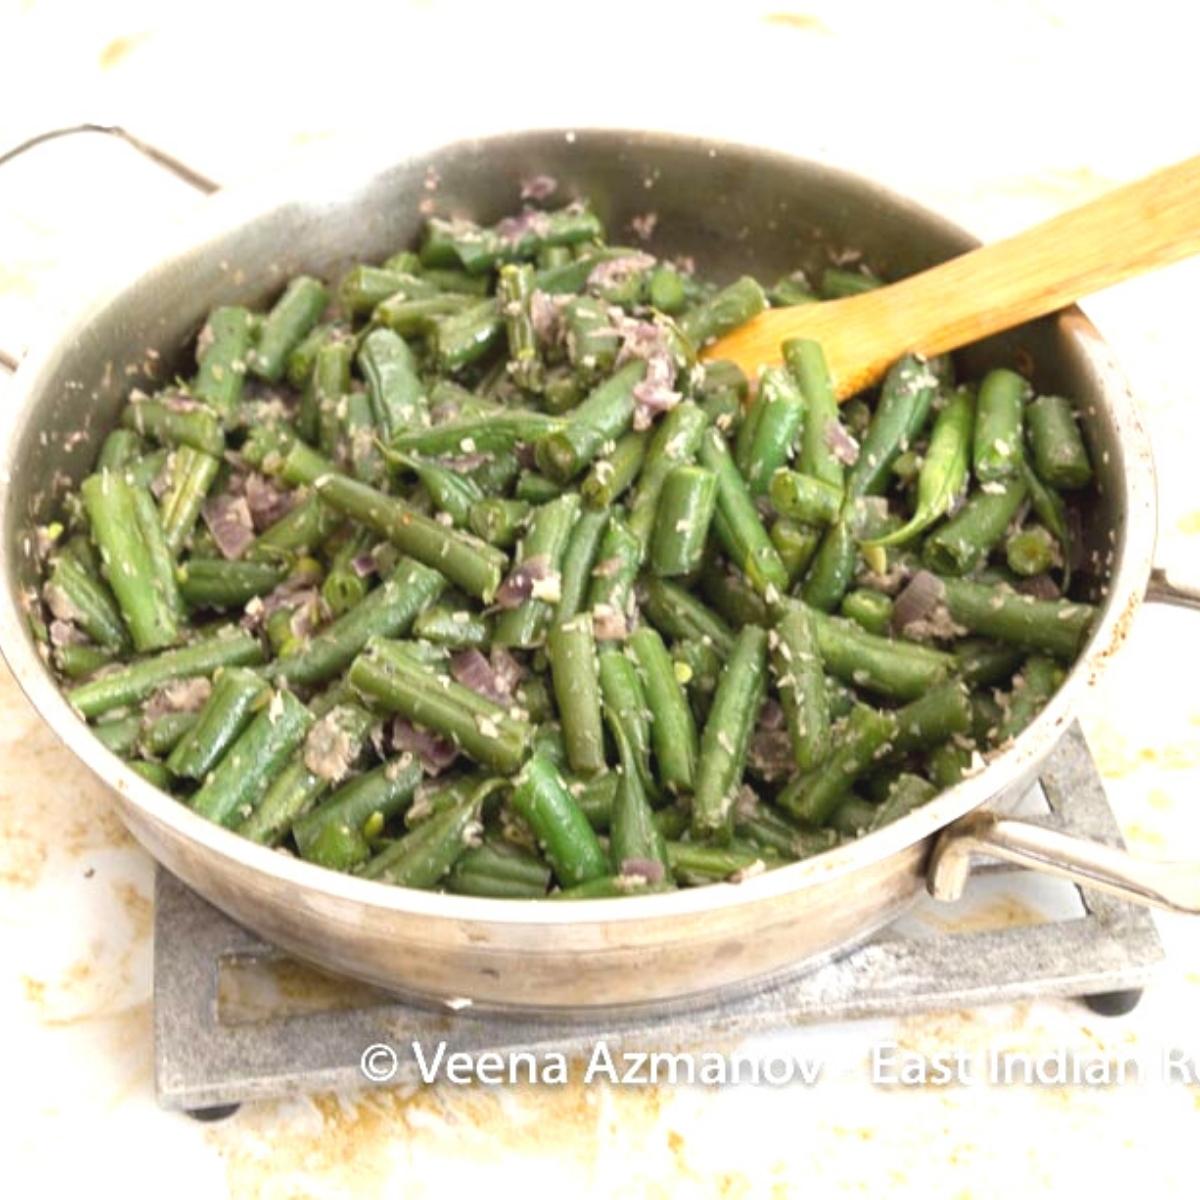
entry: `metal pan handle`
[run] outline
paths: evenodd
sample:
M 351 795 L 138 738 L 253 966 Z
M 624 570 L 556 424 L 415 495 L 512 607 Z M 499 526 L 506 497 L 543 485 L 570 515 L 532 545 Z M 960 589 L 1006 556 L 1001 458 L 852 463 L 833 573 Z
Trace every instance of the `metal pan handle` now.
M 971 870 L 971 855 L 985 855 L 1070 880 L 1076 884 L 1104 891 L 1128 901 L 1187 914 L 1200 914 L 1200 863 L 1161 861 L 1141 859 L 1115 847 L 1062 833 L 1044 826 L 986 812 L 968 814 L 944 830 L 935 843 L 927 871 L 927 888 L 935 898 L 950 901 L 960 899 Z M 1172 583 L 1162 567 L 1151 571 L 1146 601 L 1200 610 L 1200 589 Z
M 106 135 L 119 139 L 155 164 L 207 196 L 219 190 L 219 184 L 174 156 L 120 127 L 93 123 L 84 123 L 42 132 L 0 154 L 0 167 L 39 145 L 61 138 L 86 133 Z M 21 355 L 12 353 L 0 346 L 0 366 L 14 373 L 20 364 Z
M 935 898 L 950 901 L 960 899 L 971 870 L 971 856 L 978 853 L 1066 879 L 1076 884 L 1110 893 L 1124 900 L 1187 914 L 1200 914 L 1200 864 L 1140 859 L 1114 847 L 1077 837 L 1040 825 L 983 812 L 968 815 L 943 831 L 936 842 L 928 868 L 928 889 Z

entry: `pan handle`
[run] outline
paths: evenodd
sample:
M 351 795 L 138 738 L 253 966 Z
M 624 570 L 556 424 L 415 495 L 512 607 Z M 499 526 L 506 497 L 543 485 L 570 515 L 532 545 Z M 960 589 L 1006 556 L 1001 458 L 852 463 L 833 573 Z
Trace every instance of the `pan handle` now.
M 0 167 L 39 145 L 61 138 L 84 133 L 107 135 L 122 141 L 152 162 L 207 196 L 219 190 L 219 184 L 174 156 L 119 126 L 93 123 L 83 123 L 44 131 L 0 154 Z M 12 372 L 17 371 L 22 355 L 10 353 L 0 346 L 0 367 Z
M 1151 572 L 1145 594 L 1146 601 L 1193 609 L 1200 609 L 1200 589 L 1174 583 L 1168 577 L 1166 570 L 1156 566 Z
M 961 898 L 971 869 L 971 855 L 982 854 L 1066 879 L 1078 885 L 1098 889 L 1128 901 L 1187 914 L 1200 914 L 1200 866 L 1193 863 L 1141 859 L 1114 847 L 1069 835 L 1051 828 L 986 812 L 972 813 L 945 829 L 936 841 L 929 863 L 927 878 L 929 891 L 937 899 L 951 901 Z

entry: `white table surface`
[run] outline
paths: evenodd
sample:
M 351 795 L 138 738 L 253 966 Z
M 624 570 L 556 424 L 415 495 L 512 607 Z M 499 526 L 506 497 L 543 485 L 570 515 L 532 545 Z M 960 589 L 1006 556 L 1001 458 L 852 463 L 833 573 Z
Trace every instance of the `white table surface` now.
M 1069 1002 L 1042 1002 L 916 1018 L 785 1031 L 750 1047 L 825 1059 L 825 1078 L 817 1088 L 430 1088 L 325 1096 L 251 1106 L 212 1128 L 157 1110 L 153 1097 L 150 990 L 152 863 L 121 828 L 103 791 L 58 744 L 5 676 L 0 681 L 0 1127 L 11 1194 L 118 1186 L 126 1196 L 453 1196 L 469 1185 L 604 1196 L 895 1195 L 986 1197 L 1024 1193 L 1190 1195 L 1200 1088 L 1152 1080 L 1120 1088 L 990 1087 L 877 1089 L 865 1071 L 870 1047 L 890 1038 L 921 1052 L 996 1048 L 1155 1055 L 1171 1046 L 1200 1052 L 1200 926 L 1162 917 L 1169 958 L 1159 980 L 1132 1016 L 1106 1021 Z M 309 144 L 349 134 L 384 144 L 478 127 L 601 123 L 684 128 L 768 144 L 868 173 L 993 239 L 1195 151 L 1195 18 L 1187 5 L 1155 0 L 1131 8 L 1076 0 L 810 4 L 580 4 L 344 3 L 311 11 L 217 0 L 202 7 L 116 0 L 98 4 L 0 2 L 0 149 L 44 127 L 83 120 L 121 122 L 227 183 L 256 175 Z M 16 350 L 51 329 L 105 263 L 198 202 L 117 146 L 100 141 L 54 144 L 0 171 L 0 346 Z M 1129 845 L 1149 855 L 1200 856 L 1200 699 L 1195 619 L 1179 612 L 1144 610 L 1122 657 L 1087 701 L 1083 720 Z M 1160 557 L 1182 577 L 1200 581 L 1196 316 L 1200 271 L 1192 262 L 1113 289 L 1086 304 L 1130 377 L 1153 438 L 1161 477 Z

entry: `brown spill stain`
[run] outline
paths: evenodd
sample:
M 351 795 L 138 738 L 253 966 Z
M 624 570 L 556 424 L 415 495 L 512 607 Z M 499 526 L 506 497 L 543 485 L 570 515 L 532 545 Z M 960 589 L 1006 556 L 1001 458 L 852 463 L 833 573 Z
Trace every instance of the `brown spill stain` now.
M 919 913 L 919 920 L 936 928 L 956 932 L 978 932 L 1044 924 L 1050 919 L 1038 909 L 1022 900 L 1012 896 L 1000 896 L 989 900 L 974 911 L 966 914 L 945 914 L 935 911 Z
M 306 1014 L 375 1006 L 391 1002 L 387 994 L 365 983 L 335 976 L 288 958 L 278 957 L 261 959 L 244 957 L 222 961 L 219 974 L 217 1003 L 220 1020 L 232 1026 Z
M 15 685 L 6 671 L 0 680 L 0 712 L 4 718 L 5 735 L 0 738 L 0 759 L 5 765 L 6 779 L 23 781 L 21 786 L 0 791 L 0 883 L 27 888 L 37 884 L 52 850 L 72 857 L 133 845 L 133 840 L 119 819 L 111 794 L 63 745 L 17 693 Z M 44 781 L 41 787 L 28 781 Z
M 818 16 L 812 14 L 784 11 L 765 14 L 762 19 L 767 24 L 782 26 L 799 30 L 827 35 L 833 33 L 828 25 Z
M 130 882 L 120 882 L 113 889 L 130 924 L 134 943 L 140 943 L 150 936 L 153 924 L 153 901 Z
M 314 1131 L 311 1120 L 288 1120 L 295 1107 L 269 1103 L 247 1105 L 230 1121 L 206 1131 L 206 1136 L 225 1161 L 229 1194 L 243 1196 L 295 1195 L 281 1185 L 303 1182 L 322 1194 L 391 1195 L 415 1153 L 430 1151 L 492 1167 L 500 1143 L 508 1154 L 536 1156 L 550 1153 L 594 1172 L 610 1131 L 600 1129 L 602 1111 L 614 1128 L 648 1135 L 657 1123 L 663 1103 L 659 1088 L 609 1088 L 610 1105 L 602 1109 L 596 1087 L 584 1087 L 578 1065 L 571 1070 L 572 1082 L 562 1086 L 524 1085 L 502 1089 L 446 1086 L 375 1090 L 353 1095 L 321 1094 L 309 1101 L 320 1128 Z
M 1196 510 L 1184 515 L 1177 521 L 1177 529 L 1182 533 L 1188 535 L 1200 534 L 1200 510 Z
M 99 55 L 98 61 L 101 70 L 110 70 L 123 61 L 134 50 L 152 36 L 148 30 L 134 34 L 116 37 L 104 46 Z

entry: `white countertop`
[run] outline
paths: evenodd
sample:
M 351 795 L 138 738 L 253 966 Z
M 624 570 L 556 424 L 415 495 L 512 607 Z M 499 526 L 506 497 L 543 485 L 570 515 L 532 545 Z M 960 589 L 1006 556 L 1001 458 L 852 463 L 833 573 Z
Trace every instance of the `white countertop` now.
M 311 1197 L 457 1194 L 472 1183 L 609 1196 L 887 1195 L 992 1196 L 1132 1188 L 1157 1196 L 1194 1194 L 1191 1164 L 1200 1088 L 1153 1081 L 1108 1089 L 1039 1087 L 875 1088 L 865 1068 L 870 1047 L 891 1038 L 923 1052 L 999 1049 L 1155 1054 L 1170 1046 L 1200 1054 L 1200 924 L 1162 917 L 1168 963 L 1133 1015 L 1107 1021 L 1070 1002 L 1041 1002 L 935 1016 L 784 1031 L 748 1048 L 821 1057 L 827 1070 L 816 1088 L 433 1088 L 322 1096 L 252 1106 L 211 1128 L 156 1109 L 153 1096 L 150 989 L 152 864 L 117 822 L 105 794 L 41 724 L 6 675 L 0 682 L 0 992 L 5 1170 L 15 1194 L 120 1183 L 124 1195 Z M 86 120 L 122 123 L 226 183 L 251 176 L 306 145 L 348 132 L 385 146 L 473 127 L 602 123 L 681 128 L 765 143 L 868 173 L 993 239 L 1194 151 L 1196 19 L 1185 5 L 1155 0 L 1132 9 L 1075 1 L 812 3 L 795 12 L 764 4 L 475 5 L 438 0 L 383 6 L 352 2 L 314 13 L 216 2 L 197 10 L 123 0 L 88 6 L 30 0 L 0 7 L 0 149 L 44 127 Z M 0 170 L 0 348 L 17 349 L 51 327 L 105 258 L 198 202 L 118 146 L 99 139 L 57 143 Z M 1083 716 L 1127 841 L 1143 854 L 1200 858 L 1200 640 L 1187 613 L 1147 610 Z M 1129 376 L 1154 440 L 1161 480 L 1160 558 L 1182 579 L 1200 580 L 1200 500 L 1194 463 L 1200 428 L 1194 341 L 1200 265 L 1193 261 L 1111 290 L 1086 304 Z

